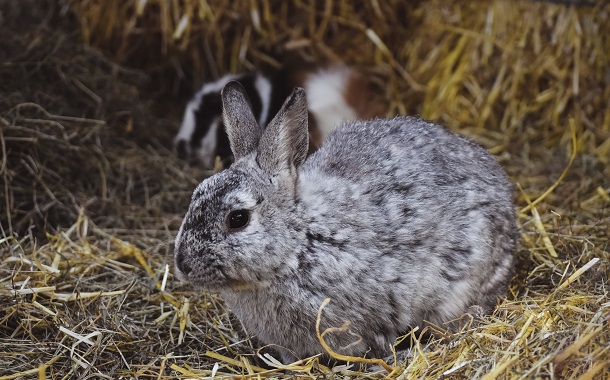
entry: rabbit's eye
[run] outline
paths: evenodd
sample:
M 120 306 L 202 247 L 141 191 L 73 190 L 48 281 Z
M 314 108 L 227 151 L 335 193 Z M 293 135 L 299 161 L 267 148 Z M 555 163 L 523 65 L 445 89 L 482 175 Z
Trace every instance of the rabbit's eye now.
M 249 222 L 250 216 L 248 210 L 234 210 L 229 213 L 227 220 L 228 227 L 231 229 L 237 229 L 245 227 Z

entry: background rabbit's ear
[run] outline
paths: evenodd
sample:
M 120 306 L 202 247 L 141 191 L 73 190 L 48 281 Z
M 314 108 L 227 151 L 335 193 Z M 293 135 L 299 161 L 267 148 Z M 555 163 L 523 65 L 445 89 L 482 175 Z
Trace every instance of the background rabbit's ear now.
M 247 155 L 255 150 L 261 137 L 262 131 L 253 114 L 250 102 L 242 85 L 236 81 L 230 81 L 224 87 L 221 93 L 223 109 L 223 120 L 235 160 Z
M 287 99 L 278 113 L 264 131 L 259 144 L 259 153 L 257 159 L 260 166 L 270 173 L 276 173 L 283 169 L 290 168 L 293 164 L 296 169 L 305 161 L 308 149 L 309 140 L 308 127 L 308 112 L 305 91 L 301 88 L 296 88 L 293 92 Z

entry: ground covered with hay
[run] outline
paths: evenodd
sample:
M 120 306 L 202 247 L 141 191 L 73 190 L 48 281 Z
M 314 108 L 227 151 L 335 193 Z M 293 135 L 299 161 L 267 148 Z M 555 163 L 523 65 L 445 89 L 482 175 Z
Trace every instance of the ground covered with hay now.
M 140 1 L 27 0 L 0 3 L 0 288 L 0 379 L 87 378 L 316 377 L 493 379 L 497 378 L 610 379 L 610 6 L 594 1 L 539 2 L 499 0 L 472 3 L 455 0 L 363 2 L 357 6 L 347 1 L 252 1 L 248 2 Z M 171 151 L 171 140 L 178 127 L 183 106 L 196 86 L 231 70 L 274 69 L 293 59 L 319 63 L 342 62 L 367 70 L 389 115 L 408 113 L 436 120 L 479 141 L 497 157 L 512 179 L 521 233 L 518 267 L 506 298 L 501 300 L 494 314 L 456 334 L 429 341 L 414 341 L 409 359 L 388 366 L 327 368 L 312 358 L 283 367 L 223 307 L 221 298 L 192 290 L 173 279 L 171 255 L 173 239 L 196 183 L 211 174 L 177 159 Z

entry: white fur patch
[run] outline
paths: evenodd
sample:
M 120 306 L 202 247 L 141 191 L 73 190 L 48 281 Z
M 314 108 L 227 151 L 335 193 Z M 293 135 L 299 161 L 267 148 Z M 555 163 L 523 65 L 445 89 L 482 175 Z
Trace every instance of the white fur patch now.
M 257 90 L 261 100 L 262 106 L 260 115 L 258 121 L 259 125 L 265 127 L 264 123 L 265 123 L 269 114 L 270 103 L 271 97 L 271 83 L 268 78 L 261 75 L 257 75 L 255 82 L 255 86 Z
M 330 132 L 343 122 L 357 120 L 357 114 L 353 108 L 347 103 L 344 94 L 347 85 L 352 72 L 349 68 L 340 67 L 317 71 L 309 76 L 304 84 L 307 95 L 308 106 L 309 110 L 315 118 L 323 140 L 327 137 Z
M 212 122 L 207 133 L 201 141 L 201 145 L 197 151 L 198 158 L 204 167 L 211 168 L 214 166 L 214 162 L 215 158 L 214 154 L 217 142 L 217 135 L 221 121 L 220 116 Z
M 467 281 L 459 281 L 450 283 L 451 290 L 448 296 L 443 299 L 440 303 L 436 305 L 436 314 L 441 317 L 437 320 L 431 321 L 434 323 L 442 323 L 453 319 L 458 316 L 467 309 L 470 298 L 473 293 L 472 284 Z
M 187 106 L 184 114 L 182 123 L 179 131 L 174 140 L 174 144 L 181 140 L 190 141 L 192 135 L 195 130 L 196 124 L 195 113 L 199 106 L 199 102 L 190 101 Z
M 229 81 L 234 80 L 240 77 L 240 74 L 227 74 L 216 81 L 204 84 L 200 91 L 194 97 L 198 104 L 200 102 L 201 98 L 205 95 L 210 93 L 217 92 L 219 93 L 222 89 Z
M 250 192 L 244 191 L 240 189 L 230 194 L 227 198 L 235 198 L 231 200 L 233 207 L 243 208 L 247 209 L 251 209 L 255 207 L 257 203 L 256 199 L 252 195 Z

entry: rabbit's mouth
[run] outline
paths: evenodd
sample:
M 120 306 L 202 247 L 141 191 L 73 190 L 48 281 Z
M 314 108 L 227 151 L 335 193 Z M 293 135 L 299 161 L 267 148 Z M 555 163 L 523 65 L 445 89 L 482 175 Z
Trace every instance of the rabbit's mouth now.
M 252 282 L 244 279 L 234 278 L 227 274 L 223 268 L 217 268 L 224 278 L 224 283 L 223 290 L 229 289 L 235 291 L 241 291 L 252 290 L 256 287 Z
M 251 291 L 257 288 L 253 283 L 247 281 L 239 280 L 231 280 L 229 281 L 225 280 L 223 281 L 211 282 L 205 281 L 207 282 L 189 281 L 193 284 L 209 292 L 216 293 L 224 291 L 231 291 L 236 292 Z
M 226 271 L 221 268 L 215 268 L 214 273 L 209 273 L 205 275 L 194 276 L 191 274 L 184 276 L 184 279 L 194 285 L 210 292 L 217 292 L 230 290 L 231 291 L 245 291 L 254 290 L 257 286 L 256 284 L 245 279 L 232 277 L 226 273 Z

